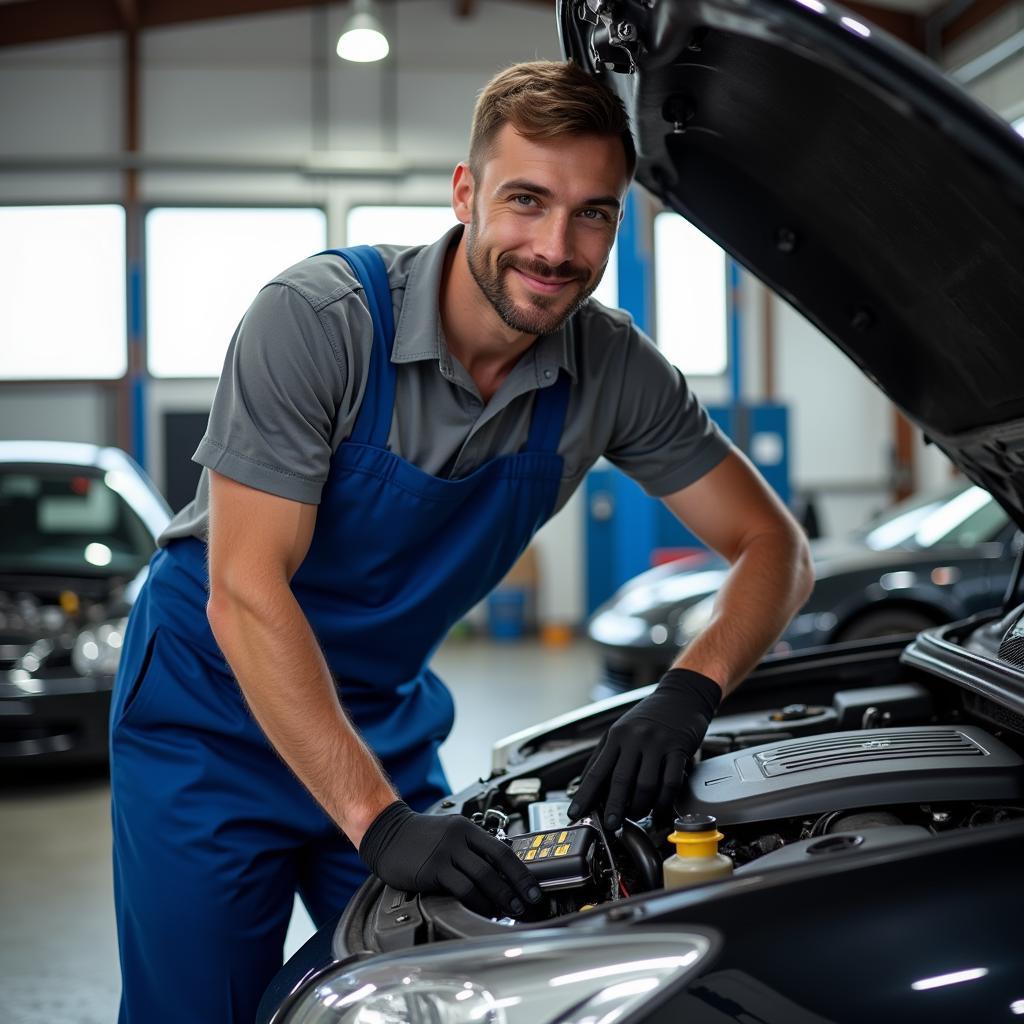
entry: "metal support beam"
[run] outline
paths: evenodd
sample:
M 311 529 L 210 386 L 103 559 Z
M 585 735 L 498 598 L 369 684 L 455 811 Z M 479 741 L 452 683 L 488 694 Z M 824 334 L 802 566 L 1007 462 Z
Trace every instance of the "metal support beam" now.
M 0 173 L 64 173 L 70 171 L 124 171 L 211 174 L 291 174 L 316 178 L 360 179 L 400 179 L 417 176 L 451 175 L 454 165 L 450 160 L 417 160 L 392 152 L 351 153 L 326 151 L 282 157 L 224 156 L 210 155 L 184 156 L 177 154 L 149 154 L 125 152 L 115 154 L 83 155 L 28 155 L 0 157 Z
M 1024 50 L 1024 28 L 1004 40 L 994 47 L 951 73 L 951 77 L 960 84 L 965 86 L 989 73 L 1008 61 L 1020 55 Z

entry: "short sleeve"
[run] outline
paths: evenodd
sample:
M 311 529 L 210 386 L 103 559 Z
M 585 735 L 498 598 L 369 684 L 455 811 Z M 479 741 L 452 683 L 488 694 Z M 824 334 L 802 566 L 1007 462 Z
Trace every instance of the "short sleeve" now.
M 332 435 L 339 404 L 349 389 L 345 353 L 329 337 L 319 314 L 298 289 L 275 281 L 262 289 L 247 311 L 231 340 L 211 411 L 207 431 L 192 459 L 201 465 L 254 488 L 303 503 L 318 504 L 329 470 L 332 451 Z
M 611 462 L 634 479 L 653 497 L 665 497 L 693 483 L 721 462 L 732 449 L 731 443 L 710 418 L 706 410 L 690 389 L 681 372 L 666 359 L 650 338 L 633 327 L 630 333 L 616 418 L 605 455 Z

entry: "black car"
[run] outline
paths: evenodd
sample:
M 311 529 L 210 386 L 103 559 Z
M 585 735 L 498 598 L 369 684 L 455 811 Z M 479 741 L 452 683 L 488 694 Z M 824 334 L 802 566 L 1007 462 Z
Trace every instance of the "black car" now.
M 660 882 L 672 820 L 646 820 L 603 835 L 596 819 L 572 829 L 564 817 L 567 796 L 602 731 L 646 691 L 627 692 L 499 744 L 490 774 L 432 810 L 469 816 L 517 846 L 556 851 L 533 862 L 548 900 L 538 921 L 486 920 L 446 897 L 399 892 L 374 879 L 287 964 L 265 996 L 260 1020 L 284 1024 L 399 1022 L 684 1022 L 688 1024 L 1007 1021 L 1024 1014 L 1024 756 L 1024 559 L 1018 559 L 1002 610 L 923 630 L 911 643 L 879 638 L 774 658 L 723 704 L 677 802 L 676 813 L 716 816 L 732 877 L 670 892 Z M 1024 524 L 1024 258 L 1024 142 L 926 63 L 854 14 L 820 0 L 561 0 L 557 12 L 564 51 L 608 84 L 630 108 L 638 138 L 640 181 L 712 237 L 820 327 L 1019 525 Z
M 0 441 L 0 764 L 16 765 L 102 761 L 107 753 L 107 716 L 127 615 L 156 545 L 156 538 L 170 520 L 169 506 L 140 467 L 121 449 L 68 442 Z
M 1016 526 L 996 500 L 980 486 L 962 483 L 942 491 L 918 495 L 898 505 L 845 539 L 811 541 L 815 572 L 814 590 L 772 650 L 778 654 L 831 644 L 913 632 L 999 606 L 1008 584 L 1015 544 L 1019 542 Z M 651 569 L 629 581 L 595 612 L 588 624 L 588 634 L 602 652 L 604 672 L 595 698 L 653 682 L 668 668 L 677 651 L 701 631 L 711 617 L 714 598 L 728 571 L 727 562 L 709 552 Z

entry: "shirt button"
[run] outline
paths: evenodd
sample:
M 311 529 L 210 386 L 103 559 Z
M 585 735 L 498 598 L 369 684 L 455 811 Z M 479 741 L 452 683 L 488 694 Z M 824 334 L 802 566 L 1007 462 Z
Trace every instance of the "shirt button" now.
M 544 371 L 544 376 L 546 379 L 550 379 L 552 375 L 552 373 L 549 369 Z

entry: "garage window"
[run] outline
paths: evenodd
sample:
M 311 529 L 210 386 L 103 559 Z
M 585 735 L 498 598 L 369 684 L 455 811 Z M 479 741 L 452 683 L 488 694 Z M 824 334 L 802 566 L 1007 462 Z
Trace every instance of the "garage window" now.
M 727 364 L 727 271 L 725 252 L 685 219 L 672 212 L 657 214 L 654 225 L 656 310 L 656 338 L 659 348 L 686 375 L 719 375 L 725 371 Z
M 348 245 L 375 244 L 416 245 L 428 244 L 434 241 L 457 222 L 450 206 L 406 206 L 366 205 L 353 207 L 349 210 L 347 228 Z M 594 294 L 596 299 L 606 305 L 614 307 L 618 306 L 617 257 L 617 242 L 611 252 L 606 273 Z
M 119 205 L 0 206 L 0 378 L 9 380 L 114 379 L 122 377 L 127 367 L 127 342 L 125 284 L 125 213 Z
M 359 205 L 349 209 L 347 219 L 347 244 L 352 246 L 381 244 L 407 246 L 427 244 L 434 241 L 455 224 L 456 220 L 451 207 L 447 205 Z
M 154 208 L 146 215 L 146 292 L 148 365 L 150 373 L 158 377 L 216 377 L 220 373 L 227 347 L 238 323 L 260 288 L 289 266 L 327 247 L 325 213 L 318 208 Z

